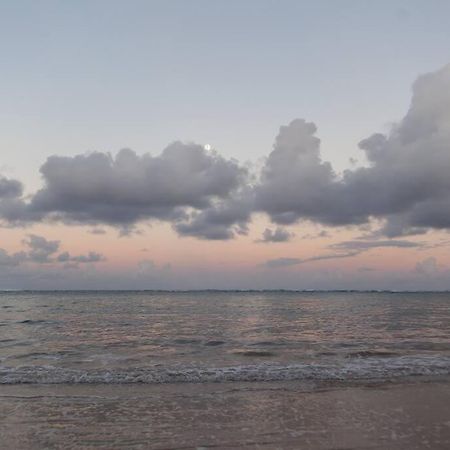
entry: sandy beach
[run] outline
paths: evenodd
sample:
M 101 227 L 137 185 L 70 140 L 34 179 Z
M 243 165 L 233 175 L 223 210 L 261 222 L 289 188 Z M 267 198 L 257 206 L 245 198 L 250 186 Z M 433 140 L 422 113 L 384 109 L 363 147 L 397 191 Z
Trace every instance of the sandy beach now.
M 2 439 L 2 448 L 9 449 L 139 449 L 299 449 L 446 449 L 450 447 L 450 379 L 420 382 L 415 381 L 399 384 L 336 386 L 319 386 L 296 382 L 288 383 L 239 383 L 176 385 L 54 385 L 13 385 L 0 387 L 0 432 Z

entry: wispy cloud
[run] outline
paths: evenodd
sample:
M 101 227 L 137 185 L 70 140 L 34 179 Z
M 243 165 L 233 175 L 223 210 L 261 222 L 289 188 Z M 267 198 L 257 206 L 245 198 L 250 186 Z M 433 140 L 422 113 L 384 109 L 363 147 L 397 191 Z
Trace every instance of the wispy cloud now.
M 303 264 L 311 262 L 354 257 L 364 252 L 377 248 L 420 248 L 422 244 L 410 241 L 395 240 L 375 241 L 365 241 L 353 240 L 351 241 L 345 241 L 331 245 L 327 248 L 335 250 L 335 252 L 306 258 L 278 258 L 269 260 L 263 265 L 269 268 L 277 268 Z

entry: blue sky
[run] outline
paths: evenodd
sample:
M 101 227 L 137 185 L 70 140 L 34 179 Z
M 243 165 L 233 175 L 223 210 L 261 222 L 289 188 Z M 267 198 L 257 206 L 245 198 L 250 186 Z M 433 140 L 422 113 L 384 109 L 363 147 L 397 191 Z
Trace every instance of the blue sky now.
M 278 127 L 298 116 L 316 122 L 323 142 L 323 156 L 340 168 L 346 167 L 349 156 L 359 156 L 356 142 L 377 130 L 384 131 L 389 124 L 403 116 L 410 98 L 410 86 L 417 75 L 437 68 L 448 62 L 450 43 L 450 3 L 445 1 L 250 1 L 52 1 L 21 1 L 0 1 L 0 49 L 3 61 L 0 105 L 2 164 L 16 176 L 27 178 L 30 189 L 38 184 L 38 168 L 49 154 L 75 154 L 93 150 L 114 151 L 127 146 L 139 152 L 159 153 L 169 142 L 178 139 L 209 143 L 226 155 L 244 160 L 260 158 L 269 151 Z

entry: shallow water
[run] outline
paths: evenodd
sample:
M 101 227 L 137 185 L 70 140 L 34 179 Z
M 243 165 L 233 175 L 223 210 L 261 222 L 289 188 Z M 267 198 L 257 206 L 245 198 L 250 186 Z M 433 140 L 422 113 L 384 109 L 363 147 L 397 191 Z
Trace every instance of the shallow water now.
M 380 450 L 447 450 L 450 446 L 450 383 L 441 381 L 375 385 L 369 386 L 345 386 L 316 389 L 301 382 L 171 384 L 95 385 L 0 385 L 0 432 L 2 448 L 10 450 L 59 449 L 97 449 L 214 450 L 252 449 L 283 450 L 375 449 Z
M 351 380 L 368 379 L 387 380 L 393 377 L 450 374 L 450 293 L 301 292 L 4 292 L 0 294 L 0 384 L 32 383 L 146 383 L 221 382 L 295 380 Z

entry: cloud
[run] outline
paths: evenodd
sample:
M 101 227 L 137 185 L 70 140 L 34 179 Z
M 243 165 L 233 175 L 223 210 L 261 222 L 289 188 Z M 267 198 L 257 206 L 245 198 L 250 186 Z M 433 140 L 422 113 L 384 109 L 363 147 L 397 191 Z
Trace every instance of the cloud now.
M 18 252 L 13 254 L 9 254 L 5 249 L 0 248 L 0 267 L 4 268 L 7 267 L 13 267 L 17 266 L 23 262 L 26 258 L 26 254 L 23 252 Z
M 105 230 L 101 228 L 93 228 L 88 232 L 94 235 L 102 235 L 106 234 L 106 230 Z
M 294 237 L 294 233 L 292 233 L 282 227 L 278 227 L 274 230 L 267 228 L 263 231 L 262 239 L 255 241 L 261 243 L 273 243 L 286 242 L 290 240 Z
M 378 241 L 365 241 L 356 240 L 352 241 L 346 241 L 331 245 L 327 248 L 334 250 L 336 252 L 305 258 L 277 258 L 266 261 L 263 265 L 268 268 L 277 268 L 290 266 L 325 260 L 346 258 L 350 258 L 375 248 L 384 248 L 388 247 L 399 248 L 421 248 L 422 244 L 409 241 L 394 240 Z
M 179 235 L 186 236 L 193 236 L 201 239 L 214 240 L 226 240 L 234 238 L 237 235 L 246 235 L 248 232 L 248 223 L 250 220 L 252 209 L 252 197 L 250 191 L 244 190 L 237 193 L 233 197 L 216 203 L 202 211 L 196 211 L 174 224 L 174 228 Z
M 99 253 L 92 251 L 85 255 L 72 256 L 67 251 L 60 254 L 56 259 L 59 262 L 67 263 L 70 262 L 78 264 L 79 263 L 92 263 L 104 261 L 105 257 Z
M 269 268 L 276 268 L 287 267 L 300 264 L 305 261 L 305 260 L 298 258 L 294 258 L 282 257 L 280 258 L 272 259 L 267 261 L 264 265 L 265 266 Z
M 425 259 L 418 262 L 417 263 L 414 270 L 418 274 L 426 276 L 434 276 L 442 272 L 442 268 L 437 261 L 435 257 L 429 257 Z
M 344 253 L 337 253 L 320 255 L 302 259 L 300 258 L 280 258 L 268 260 L 264 265 L 269 268 L 276 268 L 297 265 L 312 262 L 324 260 L 336 259 L 353 257 L 358 255 L 362 251 L 351 251 Z
M 238 187 L 246 172 L 236 162 L 226 159 L 214 152 L 207 152 L 202 146 L 175 142 L 166 148 L 160 156 L 152 157 L 149 153 L 140 156 L 131 150 L 122 150 L 114 157 L 104 153 L 95 153 L 71 157 L 51 156 L 40 169 L 44 180 L 44 187 L 34 195 L 29 205 L 29 210 L 36 213 L 53 215 L 65 221 L 89 224 L 109 224 L 119 226 L 130 226 L 141 220 L 151 219 L 170 220 L 183 216 L 186 207 L 202 210 L 210 207 L 214 199 L 227 198 L 233 190 Z
M 349 241 L 346 241 L 331 245 L 329 248 L 340 250 L 356 250 L 361 252 L 376 248 L 384 248 L 388 247 L 399 248 L 420 248 L 423 244 L 415 242 L 403 240 L 389 240 L 375 241 L 371 240 L 367 241 L 359 240 L 353 240 Z
M 160 266 L 151 259 L 146 259 L 138 262 L 137 269 L 135 274 L 135 278 L 139 280 L 150 280 L 154 281 L 167 279 L 167 277 L 171 275 L 172 268 L 170 264 L 167 264 Z
M 423 228 L 448 228 L 450 224 L 450 179 L 448 175 L 450 168 L 450 64 L 438 71 L 419 77 L 413 87 L 413 95 L 410 108 L 403 120 L 393 128 L 388 135 L 375 134 L 360 143 L 360 147 L 364 150 L 371 166 L 347 173 L 346 182 L 347 190 L 359 193 L 360 204 L 365 197 L 365 205 L 360 206 L 361 210 L 365 209 L 367 214 L 384 217 L 388 220 L 384 231 L 391 237 L 420 232 Z
M 144 155 L 140 156 L 128 149 L 122 150 L 114 157 L 109 154 L 99 152 L 71 157 L 50 156 L 40 169 L 45 185 L 28 201 L 19 197 L 21 192 L 16 182 L 4 179 L 2 191 L 7 198 L 0 204 L 0 217 L 9 224 L 21 224 L 50 220 L 89 225 L 111 225 L 119 228 L 122 236 L 133 233 L 138 222 L 150 220 L 170 221 L 180 234 L 209 239 L 227 239 L 244 230 L 252 212 L 252 208 L 242 196 L 248 171 L 233 160 L 227 160 L 214 151 L 208 151 L 200 145 L 175 142 L 167 147 L 159 156 Z M 94 228 L 96 234 L 102 233 L 99 228 Z
M 366 166 L 354 166 L 340 174 L 336 173 L 330 163 L 322 160 L 316 124 L 299 118 L 281 127 L 273 147 L 255 180 L 251 180 L 247 168 L 197 144 L 176 142 L 170 145 L 158 156 L 138 155 L 131 150 L 122 150 L 115 156 L 99 152 L 71 157 L 50 156 L 41 168 L 43 187 L 28 199 L 23 197 L 23 187 L 19 181 L 0 177 L 0 216 L 8 226 L 51 220 L 95 226 L 110 225 L 121 229 L 124 235 L 132 233 L 139 222 L 155 220 L 170 222 L 178 234 L 202 239 L 225 240 L 247 232 L 253 213 L 266 213 L 274 224 L 282 226 L 305 220 L 327 226 L 364 225 L 377 218 L 383 224 L 375 235 L 392 238 L 423 233 L 430 229 L 450 229 L 450 89 L 450 64 L 437 71 L 420 76 L 413 85 L 411 105 L 405 116 L 386 133 L 374 133 L 358 144 L 366 159 Z M 288 236 L 269 230 L 263 242 L 280 242 Z
M 139 261 L 138 266 L 137 272 L 139 276 L 143 276 L 151 274 L 153 274 L 157 268 L 157 267 L 156 263 L 152 260 L 148 259 L 144 260 Z
M 320 153 L 320 141 L 315 135 L 317 128 L 313 123 L 309 123 L 301 119 L 296 119 L 287 126 L 282 126 L 275 142 L 273 150 L 270 154 L 262 170 L 259 184 L 255 188 L 255 206 L 257 210 L 266 212 L 276 224 L 292 224 L 301 218 L 319 221 L 330 222 L 327 218 L 332 216 L 333 206 L 334 187 L 336 176 L 330 164 L 321 160 Z
M 323 230 L 315 234 L 307 234 L 303 236 L 302 235 L 302 239 L 306 239 L 310 240 L 313 239 L 326 238 L 330 238 L 331 236 L 329 232 L 325 230 Z
M 5 178 L 7 177 L 0 176 L 0 199 L 4 199 L 15 198 L 20 197 L 23 193 L 23 185 L 17 180 L 11 179 Z
M 373 218 L 386 219 L 386 224 L 382 231 L 390 237 L 420 233 L 429 228 L 450 228 L 450 123 L 450 64 L 439 71 L 419 77 L 413 87 L 413 95 L 410 108 L 403 120 L 392 128 L 388 135 L 376 133 L 360 142 L 360 147 L 365 153 L 369 166 L 345 171 L 341 178 L 337 176 L 330 164 L 321 160 L 320 151 L 320 141 L 315 135 L 317 126 L 298 119 L 281 128 L 273 149 L 262 171 L 260 183 L 256 188 L 256 203 L 258 210 L 267 212 L 275 223 L 285 224 L 304 219 L 329 225 L 362 224 Z
M 21 241 L 26 250 L 12 254 L 10 254 L 4 249 L 0 248 L 0 266 L 5 267 L 15 267 L 23 264 L 32 263 L 39 265 L 59 264 L 62 263 L 76 268 L 79 264 L 100 262 L 106 260 L 103 255 L 92 250 L 85 255 L 72 256 L 69 252 L 65 251 L 56 256 L 60 248 L 60 240 L 49 240 L 42 236 L 31 234 Z
M 29 249 L 27 253 L 27 258 L 31 261 L 37 263 L 47 263 L 52 262 L 51 255 L 55 254 L 58 250 L 60 246 L 60 241 L 57 240 L 51 241 L 41 236 L 32 234 L 28 236 L 28 238 L 23 240 L 23 242 Z

